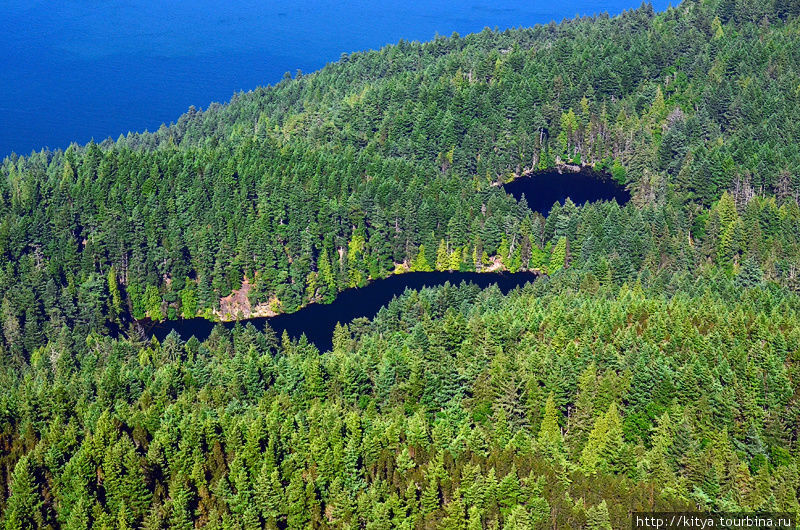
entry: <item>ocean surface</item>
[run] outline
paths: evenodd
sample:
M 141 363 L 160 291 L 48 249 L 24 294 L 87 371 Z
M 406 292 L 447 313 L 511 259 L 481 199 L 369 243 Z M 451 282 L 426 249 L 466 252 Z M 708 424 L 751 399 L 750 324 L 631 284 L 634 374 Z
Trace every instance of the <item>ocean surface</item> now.
M 447 0 L 428 2 L 419 0 L 353 1 L 305 0 L 286 2 L 248 0 L 173 2 L 133 0 L 66 0 L 62 2 L 4 0 L 0 17 L 0 158 L 14 151 L 23 155 L 43 147 L 64 148 L 71 142 L 99 141 L 132 131 L 153 130 L 176 119 L 192 105 L 204 109 L 211 101 L 225 102 L 236 92 L 278 82 L 285 72 L 313 72 L 347 52 L 378 48 L 401 39 L 425 41 L 439 35 L 476 33 L 486 27 L 504 29 L 605 12 L 614 15 L 639 5 L 637 0 L 490 1 L 478 0 Z M 668 1 L 658 0 L 653 3 L 655 10 L 666 9 Z

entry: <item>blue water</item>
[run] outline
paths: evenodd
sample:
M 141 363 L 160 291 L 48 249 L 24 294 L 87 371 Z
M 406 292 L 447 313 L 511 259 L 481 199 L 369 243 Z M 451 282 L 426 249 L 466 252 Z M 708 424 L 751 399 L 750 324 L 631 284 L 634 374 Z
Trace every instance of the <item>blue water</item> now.
M 313 71 L 340 57 L 341 53 L 377 48 L 401 39 L 422 41 L 457 31 L 462 35 L 489 27 L 503 29 L 604 12 L 614 14 L 639 5 L 639 0 L 564 0 L 559 2 L 535 0 L 511 0 L 501 3 L 483 0 L 446 0 L 431 2 L 416 0 L 356 1 L 300 0 L 285 2 L 247 0 L 175 2 L 132 0 L 65 0 L 61 2 L 5 0 L 0 18 L 0 157 L 13 151 L 24 154 L 42 147 L 63 148 L 73 141 L 84 143 L 92 138 L 98 141 L 134 130 L 155 129 L 174 120 L 190 106 L 205 107 L 212 101 L 226 102 L 234 92 L 277 82 L 286 71 Z M 663 10 L 669 3 L 665 0 L 654 1 L 655 10 Z

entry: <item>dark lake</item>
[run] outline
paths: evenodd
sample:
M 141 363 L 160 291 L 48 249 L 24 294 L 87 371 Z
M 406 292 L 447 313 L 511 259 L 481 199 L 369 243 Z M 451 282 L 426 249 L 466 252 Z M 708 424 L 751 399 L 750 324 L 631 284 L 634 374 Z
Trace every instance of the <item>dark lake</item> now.
M 530 208 L 546 216 L 556 201 L 562 204 L 568 196 L 577 206 L 592 201 L 606 201 L 615 200 L 621 205 L 630 200 L 630 193 L 607 175 L 584 168 L 579 172 L 565 171 L 561 174 L 556 170 L 550 170 L 524 177 L 520 177 L 502 186 L 504 190 L 519 200 L 524 196 Z
M 252 323 L 258 330 L 264 330 L 267 323 L 280 337 L 285 330 L 291 338 L 299 338 L 302 334 L 322 351 L 331 350 L 333 329 L 337 323 L 345 323 L 360 317 L 373 318 L 381 308 L 408 289 L 414 290 L 449 283 L 454 285 L 463 282 L 471 283 L 483 288 L 496 284 L 503 293 L 536 280 L 536 274 L 529 272 L 508 273 L 444 272 L 418 272 L 398 275 L 375 281 L 363 288 L 349 289 L 341 292 L 332 304 L 312 304 L 293 313 L 282 314 L 274 317 L 264 317 L 248 319 L 242 322 Z M 502 187 L 519 201 L 524 195 L 530 208 L 546 216 L 555 202 L 563 203 L 567 197 L 577 204 L 583 204 L 590 201 L 615 200 L 622 205 L 630 199 L 629 193 L 615 181 L 604 175 L 589 171 L 559 173 L 555 170 L 517 179 Z M 148 332 L 161 341 L 174 329 L 185 341 L 193 336 L 204 341 L 218 323 L 201 318 L 156 323 Z M 224 322 L 224 326 L 230 330 L 235 326 L 236 322 Z
M 507 293 L 517 287 L 535 281 L 536 275 L 530 272 L 506 273 L 440 272 L 419 272 L 391 276 L 374 282 L 362 288 L 350 289 L 341 292 L 332 304 L 312 304 L 296 312 L 270 317 L 248 319 L 242 322 L 252 323 L 258 330 L 263 330 L 267 322 L 280 338 L 285 329 L 290 337 L 298 338 L 303 334 L 323 352 L 332 348 L 332 333 L 337 322 L 345 323 L 359 317 L 373 318 L 382 307 L 408 289 L 419 289 L 448 283 L 455 285 L 465 281 L 483 288 L 496 284 L 503 293 Z M 168 321 L 156 324 L 150 331 L 161 342 L 174 329 L 185 341 L 194 335 L 198 340 L 205 340 L 217 323 L 200 318 L 186 320 Z M 234 327 L 235 322 L 228 322 L 221 324 L 230 329 Z

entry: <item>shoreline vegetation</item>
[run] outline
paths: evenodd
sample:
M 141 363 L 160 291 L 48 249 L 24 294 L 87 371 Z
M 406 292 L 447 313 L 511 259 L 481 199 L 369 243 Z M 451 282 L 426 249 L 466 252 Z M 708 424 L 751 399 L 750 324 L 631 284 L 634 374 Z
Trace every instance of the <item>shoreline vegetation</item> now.
M 240 288 L 231 290 L 231 294 L 220 299 L 220 308 L 226 309 L 211 309 L 188 316 L 184 314 L 179 314 L 176 319 L 170 319 L 154 320 L 148 316 L 141 319 L 132 319 L 133 324 L 168 322 L 174 320 L 187 320 L 197 318 L 202 318 L 214 322 L 228 322 L 243 321 L 256 318 L 269 318 L 287 313 L 283 311 L 275 310 L 281 308 L 280 300 L 273 296 L 268 303 L 261 303 L 252 308 L 247 297 L 251 284 L 245 277 Z M 471 272 L 482 274 L 498 274 L 524 272 L 529 272 L 537 276 L 546 276 L 546 271 L 536 268 L 519 268 L 511 270 L 503 262 L 501 256 L 492 256 L 487 258 L 481 267 L 474 270 L 452 269 L 434 269 L 418 263 L 422 268 L 415 270 L 407 263 L 396 263 L 394 269 L 385 276 L 374 278 L 367 278 L 363 284 L 351 286 L 347 286 L 344 290 L 359 289 L 392 276 L 408 274 L 413 274 L 417 272 L 441 272 L 448 273 Z M 291 312 L 295 312 L 314 304 L 327 305 L 333 303 L 336 299 L 326 300 L 315 298 L 296 308 Z M 167 307 L 162 305 L 161 314 L 165 315 Z
M 554 172 L 559 174 L 568 173 L 585 173 L 602 180 L 615 179 L 613 174 L 606 171 L 612 168 L 606 168 L 608 161 L 594 162 L 588 163 L 582 162 L 574 163 L 557 159 L 552 166 L 542 167 L 532 167 L 524 168 L 519 172 L 513 172 L 505 176 L 498 175 L 491 185 L 497 187 L 501 187 L 522 178 L 533 178 L 540 175 L 550 174 Z M 625 184 L 624 177 L 615 180 L 621 185 Z
M 418 272 L 474 272 L 478 273 L 531 272 L 537 275 L 546 275 L 548 266 L 558 270 L 570 265 L 566 249 L 562 258 L 559 250 L 554 261 L 550 264 L 550 249 L 532 248 L 529 238 L 524 250 L 514 248 L 515 240 L 510 244 L 503 237 L 498 248 L 499 254 L 488 256 L 484 251 L 480 257 L 475 251 L 471 252 L 469 247 L 449 249 L 445 240 L 441 240 L 435 256 L 422 245 L 414 259 L 395 262 L 388 272 L 376 277 L 360 277 L 361 284 L 353 285 L 352 281 L 344 289 L 358 288 L 394 275 Z M 238 289 L 231 289 L 229 294 L 220 298 L 218 306 L 190 315 L 181 312 L 177 314 L 179 320 L 202 318 L 216 322 L 230 322 L 255 318 L 269 318 L 285 313 L 280 299 L 275 295 L 270 296 L 268 301 L 252 304 L 249 296 L 254 284 L 246 276 Z M 583 174 L 600 183 L 607 183 L 613 179 L 612 175 L 603 171 L 604 166 L 592 164 L 568 164 L 557 160 L 553 167 L 527 171 L 503 183 L 499 180 L 491 185 L 500 187 L 523 178 L 533 178 L 539 176 L 555 177 L 564 173 Z M 292 310 L 293 313 L 314 303 L 331 304 L 335 299 L 325 299 L 320 295 L 309 295 L 308 299 Z M 165 317 L 161 321 L 150 318 L 136 320 L 135 322 L 163 322 L 176 319 L 166 319 L 168 304 L 164 302 L 159 313 Z M 556 202 L 570 208 L 574 206 L 568 195 L 551 198 Z M 552 194 L 553 190 L 547 189 L 549 183 L 542 183 L 542 189 L 534 190 L 538 193 Z M 342 260 L 345 256 L 345 249 L 339 248 L 337 253 Z M 590 202 L 601 197 L 590 197 Z M 614 184 L 606 184 L 611 189 Z M 581 192 L 574 188 L 571 192 Z
M 242 283 L 242 288 L 233 291 L 228 297 L 221 299 L 220 306 L 227 310 L 213 310 L 213 321 L 226 322 L 242 321 L 254 318 L 273 317 L 285 313 L 274 310 L 281 307 L 280 300 L 274 298 L 268 303 L 262 303 L 250 310 L 250 305 L 246 298 L 250 285 L 249 281 L 245 278 Z M 346 289 L 357 289 L 382 280 L 393 275 L 412 274 L 416 272 L 467 272 L 459 269 L 436 269 L 430 268 L 426 269 L 412 270 L 408 263 L 396 263 L 394 269 L 386 276 L 375 278 L 368 278 L 363 285 L 349 287 Z M 541 270 L 522 268 L 512 271 L 504 265 L 500 256 L 490 256 L 484 267 L 470 272 L 489 274 L 496 273 L 504 273 L 529 272 L 539 276 L 546 274 Z M 311 304 L 330 304 L 334 300 L 326 301 L 318 298 L 312 300 L 296 309 L 297 312 Z M 192 317 L 187 318 L 206 317 L 200 313 Z
M 226 321 L 212 321 L 201 318 L 182 320 L 142 323 L 151 327 L 142 329 L 141 338 L 163 341 L 174 332 L 184 340 L 193 337 L 202 342 L 213 335 L 214 328 L 220 325 L 229 330 L 235 327 L 252 326 L 258 331 L 289 341 L 299 340 L 316 346 L 321 353 L 332 349 L 332 337 L 340 327 L 357 327 L 374 318 L 388 307 L 393 300 L 424 289 L 441 288 L 445 289 L 464 288 L 472 290 L 490 290 L 504 295 L 516 289 L 526 289 L 541 277 L 531 272 L 503 273 L 488 273 L 434 272 L 418 272 L 390 276 L 361 288 L 353 288 L 342 291 L 331 304 L 312 303 L 297 311 L 274 316 Z

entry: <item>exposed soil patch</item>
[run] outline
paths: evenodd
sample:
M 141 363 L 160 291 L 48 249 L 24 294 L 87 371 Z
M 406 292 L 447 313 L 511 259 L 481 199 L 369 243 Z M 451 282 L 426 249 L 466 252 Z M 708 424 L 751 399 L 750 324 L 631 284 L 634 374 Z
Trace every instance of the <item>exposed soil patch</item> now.
M 482 272 L 494 272 L 498 271 L 505 270 L 505 266 L 502 262 L 502 259 L 498 256 L 494 256 L 491 258 L 492 264 L 482 269 Z
M 271 309 L 270 304 L 264 303 L 252 306 L 248 296 L 252 286 L 247 278 L 245 278 L 240 289 L 231 291 L 231 294 L 220 299 L 220 309 L 213 311 L 215 315 L 224 321 L 235 320 L 239 318 L 268 317 L 277 315 L 277 313 Z

